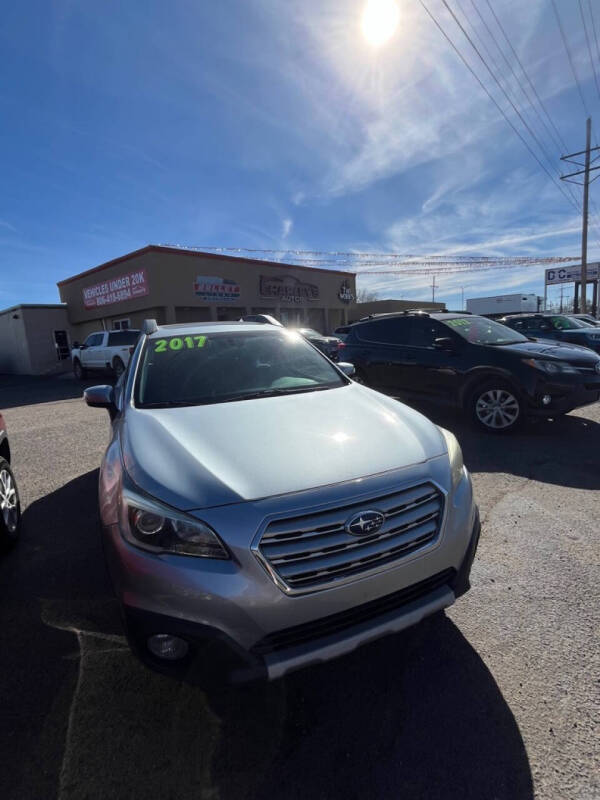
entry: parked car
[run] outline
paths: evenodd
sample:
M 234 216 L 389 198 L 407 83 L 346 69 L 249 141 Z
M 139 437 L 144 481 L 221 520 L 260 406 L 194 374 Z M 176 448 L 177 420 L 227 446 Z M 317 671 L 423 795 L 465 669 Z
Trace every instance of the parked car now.
M 5 550 L 15 544 L 19 534 L 21 523 L 21 512 L 19 495 L 16 481 L 11 465 L 11 452 L 5 422 L 1 413 L 0 416 L 0 550 Z
M 578 313 L 576 314 L 569 314 L 568 316 L 578 319 L 583 322 L 585 322 L 595 327 L 600 327 L 600 321 L 591 315 L 587 314 Z
M 323 335 L 311 328 L 302 327 L 297 329 L 300 334 L 327 356 L 334 361 L 338 359 L 338 355 L 340 340 L 337 336 L 327 336 Z
M 261 676 L 276 678 L 305 665 L 334 658 L 380 636 L 400 630 L 451 604 L 469 588 L 469 574 L 479 536 L 479 523 L 470 480 L 456 438 L 409 407 L 350 380 L 351 364 L 333 364 L 297 334 L 271 325 L 208 323 L 159 327 L 149 320 L 124 380 L 116 387 L 98 386 L 85 390 L 87 404 L 109 409 L 113 433 L 100 469 L 99 494 L 105 553 L 132 648 L 147 665 L 172 676 L 207 684 L 214 673 L 239 681 Z
M 271 315 L 265 314 L 252 314 L 243 316 L 240 321 L 247 322 L 253 322 L 261 324 L 269 324 L 278 326 L 283 327 L 281 322 Z
M 430 399 L 464 409 L 481 428 L 494 432 L 511 431 L 527 416 L 555 416 L 596 401 L 600 395 L 600 358 L 589 349 L 557 343 L 531 341 L 522 334 L 488 318 L 456 313 L 417 313 L 384 314 L 353 325 L 345 343 L 344 359 L 356 365 L 356 379 L 374 388 L 408 399 Z
M 552 314 L 520 314 L 504 317 L 498 321 L 529 337 L 552 340 L 574 344 L 590 348 L 600 353 L 600 332 L 585 322 L 570 315 Z
M 134 329 L 124 329 L 126 330 L 102 331 L 91 333 L 82 345 L 75 341 L 71 352 L 74 374 L 78 380 L 84 379 L 89 371 L 111 370 L 117 379 L 122 375 L 126 368 L 141 331 Z

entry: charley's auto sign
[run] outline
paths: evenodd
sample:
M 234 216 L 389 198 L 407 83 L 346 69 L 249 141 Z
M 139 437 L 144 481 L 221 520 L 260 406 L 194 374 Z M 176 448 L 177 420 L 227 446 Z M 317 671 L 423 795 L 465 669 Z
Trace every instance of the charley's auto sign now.
M 84 305 L 86 309 L 90 309 L 110 305 L 145 296 L 149 294 L 149 287 L 146 270 L 142 268 L 82 289 Z
M 317 285 L 302 281 L 294 276 L 286 275 L 284 276 L 260 276 L 260 295 L 263 297 L 291 303 L 300 303 L 304 301 L 310 301 L 319 299 L 319 288 Z
M 194 293 L 202 300 L 210 302 L 215 301 L 231 302 L 240 299 L 240 287 L 237 281 L 228 278 L 205 276 L 197 276 L 194 282 Z

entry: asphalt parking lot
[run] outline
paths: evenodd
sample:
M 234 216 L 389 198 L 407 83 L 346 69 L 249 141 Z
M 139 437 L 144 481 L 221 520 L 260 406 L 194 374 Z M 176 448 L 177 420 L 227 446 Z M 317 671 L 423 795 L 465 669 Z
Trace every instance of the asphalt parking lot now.
M 510 437 L 496 437 L 475 432 L 457 416 L 432 412 L 433 419 L 456 432 L 472 475 L 484 525 L 471 591 L 447 612 L 397 636 L 371 644 L 343 659 L 299 672 L 279 682 L 210 694 L 160 677 L 141 667 L 126 648 L 101 553 L 96 496 L 97 470 L 108 435 L 108 415 L 84 406 L 80 387 L 70 380 L 4 380 L 0 392 L 24 508 L 24 530 L 18 548 L 0 560 L 0 587 L 2 712 L 0 716 L 0 796 L 7 799 L 160 798 L 224 800 L 244 798 L 356 798 L 433 799 L 600 798 L 600 643 L 600 523 L 600 404 L 555 421 L 532 424 Z

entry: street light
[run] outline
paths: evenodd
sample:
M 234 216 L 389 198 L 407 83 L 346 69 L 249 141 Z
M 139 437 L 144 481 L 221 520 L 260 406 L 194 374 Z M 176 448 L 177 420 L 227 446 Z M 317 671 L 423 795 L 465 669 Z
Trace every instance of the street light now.
M 399 10 L 395 0 L 367 0 L 362 16 L 361 25 L 363 34 L 368 43 L 373 47 L 379 47 L 386 43 L 394 34 L 399 22 Z

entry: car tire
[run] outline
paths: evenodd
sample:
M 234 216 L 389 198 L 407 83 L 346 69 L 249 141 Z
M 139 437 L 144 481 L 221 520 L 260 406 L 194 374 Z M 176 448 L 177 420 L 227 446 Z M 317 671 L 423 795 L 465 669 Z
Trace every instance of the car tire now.
M 524 410 L 522 398 L 517 390 L 509 383 L 500 379 L 491 379 L 478 385 L 471 393 L 469 403 L 469 408 L 473 419 L 479 428 L 495 434 L 513 432 L 523 421 Z
M 16 482 L 11 468 L 7 460 L 0 457 L 0 550 L 6 550 L 13 546 L 17 541 L 21 525 L 21 514 L 20 501 Z
M 79 359 L 75 359 L 73 366 L 73 370 L 76 380 L 83 380 L 86 376 L 86 370 L 83 368 Z
M 119 357 L 116 357 L 113 362 L 112 366 L 114 375 L 117 380 L 119 379 L 125 370 L 125 365 Z

